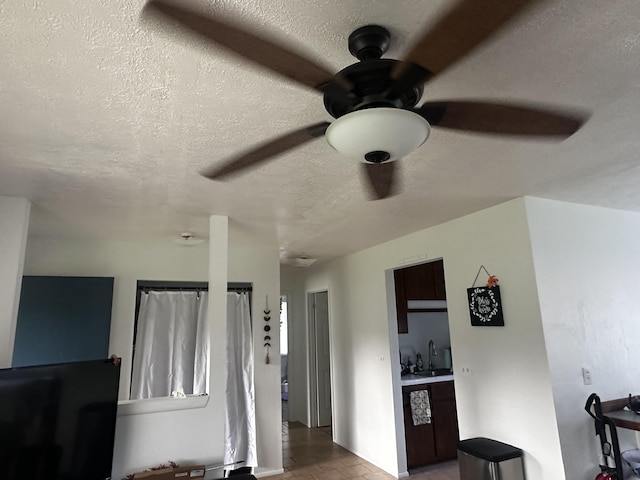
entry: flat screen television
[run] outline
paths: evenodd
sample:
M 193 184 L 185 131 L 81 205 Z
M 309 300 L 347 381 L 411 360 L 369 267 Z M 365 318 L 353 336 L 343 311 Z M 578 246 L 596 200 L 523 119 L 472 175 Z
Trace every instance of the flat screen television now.
M 105 480 L 111 477 L 120 370 L 119 362 L 108 359 L 39 366 L 0 369 L 0 480 Z

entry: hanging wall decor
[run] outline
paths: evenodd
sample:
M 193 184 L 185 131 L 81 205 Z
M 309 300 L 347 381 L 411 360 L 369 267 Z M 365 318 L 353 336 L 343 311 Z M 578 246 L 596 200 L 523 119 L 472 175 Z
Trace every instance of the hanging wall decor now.
M 504 320 L 502 310 L 502 304 L 500 294 L 500 289 L 497 284 L 498 280 L 495 276 L 489 274 L 485 267 L 481 265 L 471 288 L 467 289 L 468 302 L 472 326 L 504 326 Z M 475 287 L 479 274 L 483 269 L 488 276 L 486 287 Z
M 268 296 L 266 296 L 264 315 L 265 324 L 263 328 L 266 334 L 264 337 L 265 359 L 265 363 L 268 364 L 270 363 L 269 351 L 271 347 L 271 337 L 267 334 L 271 331 L 271 326 L 267 323 L 271 320 L 270 314 L 270 310 L 268 304 Z

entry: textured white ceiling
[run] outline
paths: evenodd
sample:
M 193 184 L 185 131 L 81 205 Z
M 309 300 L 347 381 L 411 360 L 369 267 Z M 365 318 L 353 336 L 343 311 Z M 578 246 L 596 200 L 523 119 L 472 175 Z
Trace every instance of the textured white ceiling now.
M 358 250 L 522 195 L 528 195 L 640 211 L 640 136 L 636 135 L 640 114 L 640 10 L 636 0 L 540 0 L 519 20 L 425 87 L 424 99 L 497 99 L 535 102 L 591 112 L 590 120 L 578 133 L 563 142 L 504 139 L 434 129 L 427 143 L 400 163 L 402 194 L 382 201 L 368 201 L 359 178 L 359 165 L 342 158 L 320 139 L 224 183 L 206 180 L 198 171 L 252 145 L 307 124 L 329 120 L 320 95 L 243 62 L 228 53 L 140 22 L 143 0 L 0 0 L 0 194 L 27 197 L 33 202 L 32 235 L 131 238 L 175 238 L 183 229 L 206 235 L 210 214 L 229 215 L 234 242 L 256 235 L 276 235 L 282 251 L 326 259 Z M 201 0 L 204 11 L 212 5 L 229 16 L 286 41 L 336 71 L 355 61 L 347 51 L 347 37 L 356 27 L 371 23 L 384 24 L 392 33 L 392 48 L 386 56 L 399 59 L 422 29 L 453 4 L 450 0 L 323 0 Z

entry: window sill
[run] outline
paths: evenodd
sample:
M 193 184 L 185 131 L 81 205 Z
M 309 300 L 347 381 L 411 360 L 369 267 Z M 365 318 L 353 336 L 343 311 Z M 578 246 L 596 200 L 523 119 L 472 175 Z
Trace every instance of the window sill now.
M 203 394 L 201 395 L 189 395 L 185 398 L 180 398 L 168 397 L 145 399 L 129 400 L 123 400 L 118 402 L 117 416 L 123 416 L 162 412 L 203 408 L 208 404 L 209 394 Z

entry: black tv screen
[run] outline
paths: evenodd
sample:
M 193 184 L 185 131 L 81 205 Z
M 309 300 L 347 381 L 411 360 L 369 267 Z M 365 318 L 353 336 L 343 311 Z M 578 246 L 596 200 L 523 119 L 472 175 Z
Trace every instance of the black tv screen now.
M 103 480 L 111 478 L 120 368 L 110 359 L 40 366 L 0 369 L 0 480 Z

